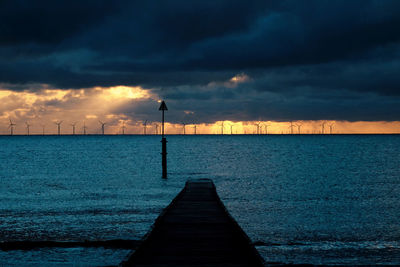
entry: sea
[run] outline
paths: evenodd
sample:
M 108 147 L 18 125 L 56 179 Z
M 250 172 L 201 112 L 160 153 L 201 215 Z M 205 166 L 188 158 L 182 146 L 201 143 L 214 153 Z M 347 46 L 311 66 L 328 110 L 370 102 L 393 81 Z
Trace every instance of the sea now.
M 268 263 L 335 265 L 372 265 L 379 264 L 400 265 L 400 135 L 186 135 L 168 136 L 168 179 L 161 178 L 161 136 L 118 135 L 100 136 L 0 136 L 0 242 L 23 241 L 62 241 L 141 240 L 160 213 L 182 189 L 189 178 L 209 178 L 214 181 L 219 196 L 230 213 L 256 245 L 258 251 Z M 118 265 L 132 251 L 128 249 L 92 248 L 79 247 L 67 248 L 46 248 L 0 251 L 0 266 L 103 266 Z

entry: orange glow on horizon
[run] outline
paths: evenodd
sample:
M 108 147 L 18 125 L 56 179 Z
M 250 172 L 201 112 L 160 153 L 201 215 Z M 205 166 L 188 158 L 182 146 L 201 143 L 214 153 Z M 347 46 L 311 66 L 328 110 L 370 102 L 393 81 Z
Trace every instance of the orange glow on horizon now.
M 65 134 L 71 134 L 71 124 L 77 122 L 76 133 L 82 133 L 83 124 L 87 128 L 87 132 L 91 134 L 100 134 L 99 120 L 106 122 L 106 134 L 121 134 L 123 126 L 125 134 L 144 134 L 143 120 L 138 118 L 134 115 L 128 116 L 118 109 L 122 106 L 131 106 L 142 101 L 155 104 L 154 111 L 158 115 L 158 105 L 160 98 L 149 90 L 139 87 L 117 86 L 106 88 L 100 87 L 75 90 L 63 90 L 46 88 L 38 92 L 24 91 L 0 90 L 0 134 L 9 134 L 9 117 L 16 124 L 14 134 L 26 134 L 25 121 L 31 125 L 30 134 L 42 134 L 44 125 L 46 134 L 56 134 L 56 128 L 53 121 L 63 121 L 61 132 Z M 297 121 L 289 122 L 267 121 L 217 121 L 213 123 L 186 124 L 185 129 L 185 134 L 299 134 L 358 134 L 381 134 L 400 133 L 400 122 L 373 121 L 375 122 L 363 121 L 354 122 L 344 121 Z M 166 134 L 184 134 L 183 124 L 166 123 Z M 160 123 L 148 121 L 146 128 L 146 133 L 151 134 L 160 133 Z M 232 78 L 230 82 L 236 83 L 247 81 L 248 77 L 244 75 L 239 75 Z M 190 110 L 184 110 L 182 114 L 194 116 L 195 112 Z
M 266 121 L 242 121 L 238 122 L 228 121 L 220 121 L 210 124 L 186 124 L 185 129 L 186 134 L 195 134 L 195 125 L 196 127 L 196 134 L 216 134 L 220 135 L 241 134 L 323 134 L 387 134 L 400 133 L 400 122 L 398 121 L 391 122 L 381 121 L 372 122 L 360 121 L 355 122 L 343 121 L 298 121 L 288 122 Z M 183 134 L 183 124 L 166 124 L 166 134 Z
M 204 134 L 209 135 L 232 135 L 241 134 L 254 135 L 258 134 L 262 135 L 293 134 L 299 134 L 299 127 L 294 125 L 291 131 L 290 122 L 276 122 L 272 121 L 264 122 L 235 122 L 225 121 L 222 127 L 222 122 L 218 122 L 211 124 L 199 123 L 201 124 L 186 124 L 184 129 L 183 124 L 165 123 L 165 135 L 192 135 L 196 134 L 200 135 Z M 400 122 L 387 122 L 383 121 L 377 122 L 369 122 L 361 121 L 357 122 L 339 121 L 329 121 L 323 129 L 321 125 L 321 121 L 302 121 L 303 124 L 300 128 L 300 134 L 400 134 Z M 125 134 L 144 134 L 144 127 L 142 121 L 133 121 L 129 119 L 121 119 L 118 115 L 109 114 L 105 116 L 107 124 L 106 129 L 106 134 L 121 134 L 123 125 Z M 98 117 L 95 115 L 88 115 L 80 124 L 85 122 L 86 126 L 90 125 L 89 127 L 88 134 L 99 134 Z M 148 122 L 146 128 L 146 133 L 150 135 L 160 134 L 161 130 L 161 122 Z M 25 134 L 24 122 L 12 120 L 17 123 L 15 134 Z M 30 121 L 32 128 L 31 134 L 42 134 L 39 130 L 39 122 Z M 70 134 L 69 129 L 69 125 L 74 121 L 64 120 L 63 134 Z M 5 129 L 8 124 L 8 120 L 1 120 L 2 124 L 2 134 L 8 134 L 8 130 Z M 45 125 L 54 129 L 48 129 L 47 134 L 55 134 L 55 128 L 52 122 Z M 78 127 L 83 126 L 78 123 Z

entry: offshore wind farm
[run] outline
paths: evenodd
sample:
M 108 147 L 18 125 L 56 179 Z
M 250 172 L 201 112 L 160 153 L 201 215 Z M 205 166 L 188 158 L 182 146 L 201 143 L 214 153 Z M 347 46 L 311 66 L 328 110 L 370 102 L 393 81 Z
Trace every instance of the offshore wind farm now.
M 282 121 L 265 121 L 245 122 L 223 121 L 222 122 L 206 123 L 167 123 L 168 134 L 179 135 L 215 134 L 220 135 L 249 134 L 256 135 L 279 134 L 322 134 L 326 135 L 333 134 L 400 134 L 400 123 L 396 122 L 382 122 L 378 123 L 374 122 L 366 129 L 359 125 L 367 124 L 369 123 L 355 122 L 313 121 L 292 121 L 288 122 Z M 122 120 L 105 122 L 98 120 L 97 124 L 92 125 L 88 131 L 87 120 L 70 122 L 61 120 L 57 120 L 45 125 L 43 121 L 37 124 L 33 124 L 26 122 L 22 122 L 9 118 L 9 124 L 3 125 L 2 135 L 94 135 L 98 134 L 105 135 L 160 135 L 159 122 L 146 120 L 142 121 Z M 63 123 L 67 125 L 65 129 L 62 127 Z M 109 131 L 105 131 L 107 127 Z

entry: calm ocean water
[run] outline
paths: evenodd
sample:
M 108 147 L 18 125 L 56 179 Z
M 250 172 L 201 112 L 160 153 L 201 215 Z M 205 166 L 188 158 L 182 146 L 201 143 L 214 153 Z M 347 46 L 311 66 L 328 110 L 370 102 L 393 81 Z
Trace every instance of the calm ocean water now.
M 139 239 L 145 234 L 160 212 L 183 187 L 188 178 L 210 178 L 214 180 L 218 193 L 230 212 L 253 241 L 259 241 L 258 249 L 267 262 L 330 264 L 400 264 L 400 135 L 384 135 L 234 136 L 168 136 L 169 179 L 161 179 L 160 136 L 24 136 L 0 136 L 0 241 L 31 240 L 81 241 L 86 240 Z M 85 266 L 117 264 L 130 252 L 126 250 L 85 248 L 55 249 L 46 248 L 28 251 L 0 251 L 0 265 L 36 265 Z

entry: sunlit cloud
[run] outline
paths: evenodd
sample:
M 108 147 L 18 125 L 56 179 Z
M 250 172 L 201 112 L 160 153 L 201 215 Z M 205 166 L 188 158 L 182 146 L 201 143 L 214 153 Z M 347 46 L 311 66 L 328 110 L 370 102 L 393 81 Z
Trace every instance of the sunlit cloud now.
M 17 134 L 26 134 L 25 123 L 29 121 L 31 125 L 31 133 L 39 132 L 42 133 L 42 125 L 45 125 L 48 134 L 55 134 L 57 129 L 53 121 L 63 121 L 61 132 L 65 134 L 71 133 L 70 124 L 77 122 L 77 133 L 80 133 L 84 122 L 90 133 L 99 133 L 99 125 L 98 120 L 103 120 L 107 122 L 108 133 L 117 133 L 116 124 L 116 120 L 129 118 L 124 114 L 116 114 L 112 112 L 117 106 L 125 104 L 128 102 L 133 104 L 137 101 L 141 101 L 149 99 L 158 100 L 158 97 L 147 90 L 140 87 L 117 86 L 108 88 L 104 87 L 87 88 L 75 90 L 46 89 L 34 92 L 26 91 L 18 91 L 0 90 L 0 101 L 2 104 L 0 108 L 0 133 L 5 134 L 9 132 L 7 128 L 10 118 L 17 124 L 14 132 Z
M 245 83 L 251 81 L 251 79 L 247 74 L 243 73 L 240 73 L 232 77 L 228 80 L 222 81 L 213 81 L 209 83 L 208 82 L 208 87 L 214 88 L 212 87 L 222 86 L 228 88 L 234 88 L 238 86 L 240 84 Z
M 88 115 L 86 115 L 85 118 L 88 119 L 95 119 L 98 117 L 96 115 L 90 114 Z
M 241 74 L 238 74 L 233 77 L 228 81 L 224 83 L 225 87 L 232 88 L 232 87 L 236 87 L 238 84 L 247 82 L 251 80 L 249 76 L 243 73 L 239 73 Z
M 160 128 L 158 108 L 161 98 L 152 90 L 140 87 L 117 86 L 113 87 L 99 87 L 68 90 L 53 89 L 46 87 L 38 91 L 22 91 L 0 90 L 0 134 L 9 134 L 9 118 L 16 124 L 14 134 L 27 134 L 26 121 L 30 124 L 30 134 L 42 134 L 44 126 L 46 134 L 57 134 L 56 121 L 62 121 L 61 134 L 72 134 L 72 124 L 76 124 L 76 133 L 81 135 L 85 124 L 86 132 L 92 134 L 101 134 L 101 126 L 99 121 L 105 122 L 105 134 L 143 134 L 145 130 L 147 134 L 160 134 Z M 313 134 L 390 133 L 400 133 L 400 122 L 372 121 L 359 121 L 353 122 L 332 120 L 328 121 L 316 120 L 292 121 L 247 121 L 217 120 L 210 123 L 194 122 L 197 115 L 196 109 L 184 109 L 180 111 L 183 116 L 181 120 L 174 119 L 175 123 L 167 123 L 165 127 L 167 134 L 222 134 L 226 135 L 233 134 Z M 239 74 L 224 83 L 246 83 L 251 78 L 244 74 Z M 174 110 L 167 111 L 173 114 Z
M 113 87 L 107 88 L 97 87 L 94 89 L 101 92 L 101 97 L 102 97 L 107 100 L 111 100 L 115 99 L 119 100 L 124 99 L 137 99 L 150 98 L 155 96 L 151 95 L 148 90 L 144 90 L 143 88 L 139 87 L 117 86 Z

